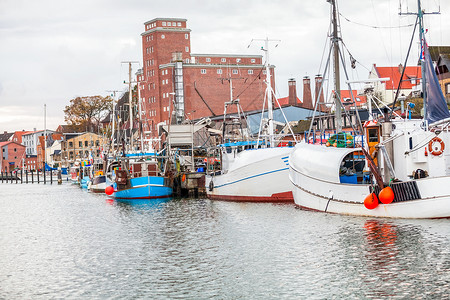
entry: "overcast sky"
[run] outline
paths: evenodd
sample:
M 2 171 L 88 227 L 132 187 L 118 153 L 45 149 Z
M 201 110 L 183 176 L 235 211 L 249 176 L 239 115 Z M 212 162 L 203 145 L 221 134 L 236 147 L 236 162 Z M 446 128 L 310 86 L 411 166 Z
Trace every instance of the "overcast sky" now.
M 306 75 L 313 77 L 318 73 L 328 32 L 330 5 L 323 0 L 125 0 L 0 0 L 0 132 L 6 131 L 44 129 L 44 104 L 46 104 L 47 128 L 54 130 L 60 124 L 64 124 L 64 107 L 76 96 L 108 95 L 108 90 L 126 90 L 123 80 L 127 77 L 127 66 L 120 63 L 129 60 L 142 62 L 141 34 L 144 30 L 144 22 L 159 17 L 186 18 L 191 34 L 191 53 L 230 54 L 263 54 L 260 48 L 262 44 L 254 43 L 247 49 L 251 39 L 266 38 L 282 40 L 276 48 L 271 48 L 271 63 L 276 66 L 276 91 L 278 98 L 287 96 L 287 80 L 292 77 L 297 79 L 299 97 L 302 97 L 301 79 Z M 395 66 L 404 61 L 409 41 L 413 28 L 405 26 L 414 22 L 415 16 L 398 16 L 401 1 L 403 11 L 415 11 L 417 7 L 416 0 L 339 0 L 339 7 L 341 15 L 342 35 L 347 48 L 358 62 L 357 68 L 349 73 L 350 79 L 366 79 L 373 63 L 379 66 Z M 450 0 L 423 0 L 422 6 L 427 12 L 441 10 L 441 15 L 430 15 L 425 17 L 425 27 L 429 30 L 427 37 L 428 45 L 450 45 Z M 418 46 L 415 42 L 411 55 L 410 65 L 417 61 Z

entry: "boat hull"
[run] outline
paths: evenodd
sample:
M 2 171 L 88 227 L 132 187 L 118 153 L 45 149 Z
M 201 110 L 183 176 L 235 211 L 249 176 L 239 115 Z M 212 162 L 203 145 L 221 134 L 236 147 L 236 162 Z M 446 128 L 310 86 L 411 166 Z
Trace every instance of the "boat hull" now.
M 110 196 L 115 199 L 124 199 L 128 200 L 137 199 L 153 199 L 170 197 L 173 191 L 171 187 L 167 186 L 166 181 L 164 177 L 152 176 L 147 176 L 143 177 L 133 178 L 129 179 L 129 185 L 127 188 L 118 190 L 117 184 L 114 184 L 114 193 Z
M 447 186 L 450 186 L 450 177 L 446 176 L 413 180 L 402 183 L 414 187 L 415 193 L 404 193 L 419 195 L 410 199 L 398 200 L 396 195 L 393 203 L 387 204 L 380 203 L 375 209 L 367 209 L 364 205 L 364 200 L 371 192 L 371 186 L 367 184 L 347 184 L 318 178 L 298 165 L 299 155 L 303 156 L 306 153 L 297 153 L 293 152 L 291 156 L 289 178 L 293 185 L 293 193 L 295 204 L 303 209 L 347 215 L 378 217 L 397 218 L 450 218 L 450 191 Z
M 208 198 L 215 200 L 253 202 L 289 202 L 293 203 L 292 186 L 289 180 L 288 157 L 293 148 L 283 147 L 273 148 L 247 150 L 239 153 L 238 152 L 235 162 L 240 167 L 234 168 L 230 168 L 227 173 L 213 176 L 207 174 L 205 182 Z
M 105 176 L 107 175 L 101 175 L 94 178 L 93 179 L 88 187 L 89 191 L 96 193 L 104 193 L 107 186 L 113 185 L 112 184 L 112 182 Z

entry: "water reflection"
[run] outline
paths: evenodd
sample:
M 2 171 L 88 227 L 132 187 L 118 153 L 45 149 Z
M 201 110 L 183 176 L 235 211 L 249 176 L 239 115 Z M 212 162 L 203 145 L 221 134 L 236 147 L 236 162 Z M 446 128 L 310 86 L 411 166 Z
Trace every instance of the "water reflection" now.
M 396 244 L 397 240 L 397 226 L 393 224 L 388 223 L 378 220 L 369 220 L 365 222 L 364 227 L 366 231 L 366 240 L 367 244 L 365 256 L 371 264 L 371 269 L 376 270 L 386 267 L 393 263 L 398 252 L 398 248 Z
M 262 299 L 273 298 L 296 299 L 355 299 L 410 298 L 450 299 L 450 222 L 446 220 L 398 220 L 358 218 L 296 210 L 290 205 L 245 204 L 197 199 L 168 199 L 129 201 L 107 200 L 105 195 L 93 195 L 73 186 L 22 186 L 19 194 L 15 185 L 1 185 L 0 210 L 0 299 L 74 298 L 79 299 L 168 299 Z
M 165 198 L 145 199 L 112 199 L 110 198 L 106 199 L 106 203 L 112 205 L 116 204 L 119 207 L 124 207 L 122 208 L 130 207 L 147 208 L 151 208 L 158 207 L 162 204 L 166 203 L 172 200 L 174 198 L 168 197 Z

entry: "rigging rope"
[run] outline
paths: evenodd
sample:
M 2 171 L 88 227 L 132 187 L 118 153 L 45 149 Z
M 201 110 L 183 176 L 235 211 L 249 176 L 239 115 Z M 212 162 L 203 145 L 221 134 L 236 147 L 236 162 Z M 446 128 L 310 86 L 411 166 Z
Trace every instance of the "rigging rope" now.
M 371 28 L 378 29 L 390 29 L 406 27 L 411 27 L 415 25 L 414 23 L 405 25 L 395 26 L 377 26 L 364 24 L 352 21 L 346 17 L 339 13 L 340 16 L 344 18 L 347 22 Z

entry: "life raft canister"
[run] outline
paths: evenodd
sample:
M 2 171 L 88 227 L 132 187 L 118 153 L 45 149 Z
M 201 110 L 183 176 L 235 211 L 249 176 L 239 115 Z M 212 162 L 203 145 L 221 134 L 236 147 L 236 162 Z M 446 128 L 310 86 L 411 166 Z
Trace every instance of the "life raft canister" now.
M 438 137 L 434 137 L 428 144 L 428 150 L 431 154 L 435 156 L 441 156 L 445 148 L 445 145 L 443 141 Z

